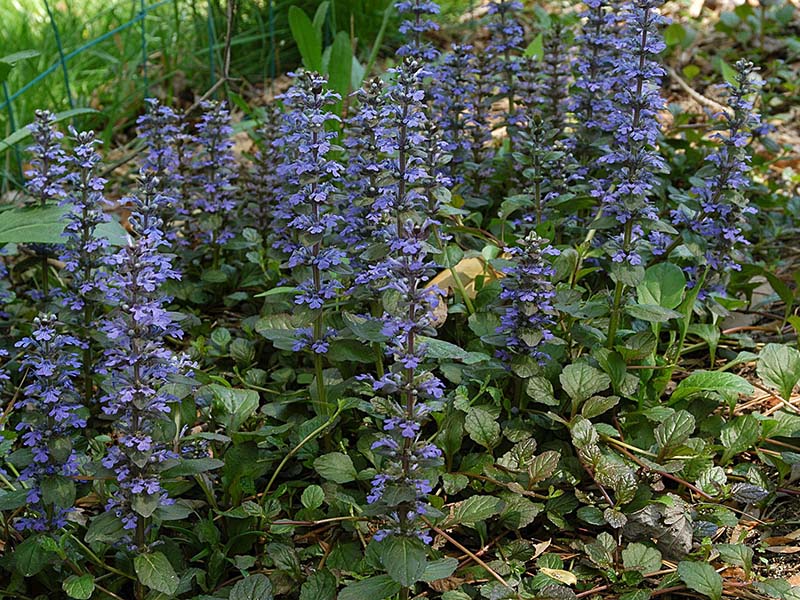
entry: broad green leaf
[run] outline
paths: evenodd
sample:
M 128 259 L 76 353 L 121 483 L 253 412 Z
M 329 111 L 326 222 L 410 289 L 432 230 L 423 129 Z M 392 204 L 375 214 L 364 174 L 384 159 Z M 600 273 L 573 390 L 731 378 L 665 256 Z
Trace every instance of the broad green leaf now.
M 378 546 L 381 561 L 389 576 L 396 582 L 404 587 L 409 587 L 421 580 L 426 569 L 427 563 L 427 551 L 420 541 L 406 536 L 397 536 L 393 535 L 381 541 Z
M 115 543 L 125 535 L 123 524 L 120 519 L 112 512 L 104 512 L 92 518 L 85 537 L 85 541 L 90 544 L 100 543 L 107 544 Z
M 716 392 L 726 395 L 734 395 L 738 394 L 751 395 L 754 391 L 753 386 L 743 378 L 732 373 L 711 371 L 696 371 L 680 382 L 670 397 L 670 403 L 704 392 Z
M 63 214 L 63 208 L 56 206 L 41 207 L 37 206 L 28 208 L 13 208 L 0 213 L 0 244 L 5 243 L 58 243 L 63 242 L 62 234 L 64 229 Z
M 550 406 L 558 406 L 559 402 L 555 397 L 553 387 L 549 380 L 543 377 L 535 376 L 528 379 L 526 385 L 526 393 L 536 402 Z
M 4 490 L 0 491 L 0 511 L 14 510 L 27 504 L 27 497 L 29 493 L 28 489 L 23 488 L 13 491 Z
M 657 571 L 661 568 L 662 556 L 659 550 L 640 543 L 630 543 L 622 552 L 623 565 L 626 570 L 636 570 L 646 574 L 652 573 Z
M 611 381 L 609 376 L 603 372 L 585 363 L 576 363 L 565 366 L 560 375 L 559 379 L 564 390 L 572 400 L 575 407 L 590 397 L 595 395 L 607 389 L 610 385 Z
M 319 508 L 324 503 L 324 493 L 322 488 L 318 485 L 309 485 L 303 492 L 301 496 L 301 502 L 304 507 L 311 509 Z
M 646 270 L 644 280 L 637 288 L 638 302 L 645 305 L 657 305 L 669 309 L 675 309 L 680 305 L 686 284 L 686 278 L 681 268 L 671 263 L 666 262 L 651 266 Z
M 782 398 L 786 401 L 790 400 L 794 388 L 800 381 L 800 351 L 787 345 L 771 343 L 765 346 L 760 353 L 757 365 L 757 373 L 760 379 L 769 386 L 778 389 Z
M 314 571 L 303 584 L 301 588 L 299 600 L 335 600 L 337 583 L 336 577 L 327 569 Z
M 332 452 L 319 457 L 314 462 L 314 468 L 322 477 L 331 481 L 341 484 L 347 483 L 355 480 L 357 476 L 357 472 L 350 457 L 344 453 L 338 452 Z
M 223 422 L 229 431 L 238 431 L 242 424 L 259 408 L 259 393 L 253 390 L 230 388 L 220 384 L 208 384 L 208 388 L 214 396 L 214 407 L 217 412 L 221 412 L 224 416 Z
M 426 346 L 426 356 L 431 359 L 440 360 L 444 359 L 459 360 L 467 364 L 474 364 L 492 359 L 489 355 L 477 352 L 469 352 L 454 344 L 439 339 L 420 336 L 419 341 Z
M 235 584 L 231 590 L 229 596 L 229 600 L 272 600 L 273 596 L 273 590 L 271 582 L 268 577 L 262 574 L 254 574 L 246 577 Z
M 92 596 L 95 590 L 95 585 L 94 576 L 90 574 L 85 574 L 80 576 L 76 575 L 72 575 L 66 578 L 62 584 L 62 588 L 68 597 L 78 600 L 89 600 Z
M 655 438 L 662 451 L 676 448 L 685 442 L 693 432 L 696 425 L 695 420 L 692 414 L 684 410 L 679 410 L 669 416 L 660 424 L 656 427 L 655 434 Z
M 451 557 L 447 557 L 432 561 L 427 563 L 421 579 L 426 582 L 430 582 L 450 577 L 458 566 L 458 560 Z
M 534 58 L 538 60 L 542 60 L 544 52 L 543 47 L 543 34 L 540 32 L 534 39 L 526 48 L 524 53 L 526 57 Z
M 402 586 L 396 582 L 388 575 L 378 575 L 349 584 L 339 593 L 338 600 L 384 600 L 397 594 L 400 590 Z
M 74 480 L 61 475 L 45 476 L 41 482 L 41 486 L 42 500 L 45 504 L 52 505 L 62 508 L 67 508 L 72 507 L 76 494 L 76 488 Z
M 753 549 L 743 544 L 717 544 L 713 547 L 720 553 L 720 559 L 728 564 L 742 567 L 745 572 L 745 577 L 749 579 L 752 566 L 754 553 Z
M 504 502 L 497 497 L 485 495 L 478 495 L 459 502 L 453 507 L 451 515 L 445 519 L 446 526 L 463 525 L 470 526 L 486 520 L 495 515 L 499 514 L 503 508 Z
M 589 420 L 579 416 L 575 420 L 571 428 L 571 437 L 576 448 L 583 449 L 595 444 L 599 441 L 599 435 L 593 424 Z
M 168 478 L 190 476 L 218 469 L 224 466 L 224 461 L 212 458 L 201 458 L 197 459 L 181 459 L 179 464 L 166 470 L 161 473 L 162 476 Z
M 548 478 L 554 473 L 558 465 L 560 458 L 560 453 L 556 451 L 545 451 L 533 459 L 528 467 L 528 471 L 530 478 L 534 481 L 540 481 Z
M 678 319 L 684 316 L 677 311 L 652 304 L 634 304 L 625 306 L 625 311 L 631 316 L 637 319 L 653 323 L 662 323 L 674 319 Z
M 37 535 L 26 539 L 16 547 L 13 554 L 14 564 L 17 571 L 24 577 L 30 577 L 40 572 L 52 559 L 53 555 L 39 543 L 40 539 Z
M 149 553 L 137 555 L 134 559 L 134 568 L 140 582 L 144 585 L 163 594 L 172 595 L 177 591 L 180 581 L 171 564 L 165 555 L 160 552 Z
M 680 577 L 689 588 L 708 597 L 712 600 L 721 600 L 722 592 L 722 578 L 716 571 L 712 565 L 703 562 L 685 561 L 681 561 L 678 565 L 678 573 Z
M 490 450 L 499 444 L 501 437 L 501 430 L 500 426 L 491 414 L 487 411 L 478 407 L 471 407 L 467 413 L 464 426 L 470 437 L 474 441 Z
M 618 396 L 591 396 L 584 404 L 581 410 L 581 413 L 585 418 L 590 419 L 602 414 L 618 404 L 620 400 Z
M 320 33 L 314 27 L 311 20 L 305 12 L 299 6 L 291 6 L 288 11 L 288 18 L 291 31 L 301 55 L 304 66 L 310 71 L 322 72 L 322 42 Z
M 724 465 L 734 456 L 751 448 L 758 441 L 759 437 L 760 429 L 758 420 L 752 415 L 745 415 L 736 418 L 722 429 L 720 436 L 721 442 L 725 449 L 721 460 Z

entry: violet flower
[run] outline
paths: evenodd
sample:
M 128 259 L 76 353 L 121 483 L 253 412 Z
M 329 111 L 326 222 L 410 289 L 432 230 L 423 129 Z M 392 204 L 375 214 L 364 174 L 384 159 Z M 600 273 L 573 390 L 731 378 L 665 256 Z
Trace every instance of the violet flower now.
M 490 40 L 485 50 L 492 64 L 491 73 L 496 79 L 500 96 L 506 98 L 508 103 L 507 122 L 511 127 L 515 124 L 516 114 L 517 76 L 520 71 L 519 57 L 522 53 L 524 41 L 524 30 L 518 19 L 518 13 L 523 10 L 523 4 L 518 0 L 491 0 L 488 7 L 489 22 L 488 27 Z
M 68 498 L 70 491 L 74 499 L 74 482 L 70 478 L 78 474 L 78 456 L 73 447 L 73 436 L 86 427 L 85 410 L 80 402 L 80 394 L 74 385 L 81 371 L 80 350 L 84 343 L 75 337 L 57 333 L 55 314 L 42 314 L 34 319 L 31 335 L 16 343 L 16 347 L 24 350 L 20 366 L 28 382 L 23 389 L 27 407 L 17 428 L 22 434 L 22 442 L 32 453 L 31 461 L 20 473 L 20 481 L 28 483 L 27 512 L 15 523 L 18 530 L 53 531 L 66 525 L 67 514 L 72 511 L 72 502 Z M 61 493 L 53 494 L 42 490 L 46 484 L 48 490 L 58 489 Z
M 245 181 L 245 187 L 249 201 L 245 207 L 244 213 L 258 231 L 265 233 L 271 224 L 272 214 L 278 199 L 281 183 L 277 173 L 277 169 L 280 158 L 275 149 L 275 143 L 279 133 L 280 109 L 276 103 L 271 103 L 265 107 L 265 120 L 256 132 L 258 141 L 252 162 L 246 174 Z
M 158 507 L 171 503 L 159 479 L 160 464 L 174 456 L 159 424 L 170 419 L 169 402 L 176 400 L 164 389 L 171 376 L 186 372 L 191 366 L 183 356 L 174 354 L 165 344 L 166 337 L 181 338 L 183 333 L 166 307 L 169 300 L 160 288 L 169 281 L 180 278 L 171 263 L 171 256 L 161 251 L 165 241 L 160 218 L 161 206 L 171 200 L 158 193 L 159 183 L 152 176 L 143 181 L 139 195 L 129 199 L 132 206 L 130 225 L 138 237 L 112 257 L 113 270 L 108 287 L 108 298 L 115 307 L 101 328 L 109 341 L 102 372 L 106 377 L 101 403 L 105 413 L 114 418 L 115 443 L 109 448 L 101 464 L 116 473 L 117 487 L 108 500 L 107 509 L 120 516 L 126 530 L 135 530 L 132 543 L 140 552 L 145 545 L 146 521 Z

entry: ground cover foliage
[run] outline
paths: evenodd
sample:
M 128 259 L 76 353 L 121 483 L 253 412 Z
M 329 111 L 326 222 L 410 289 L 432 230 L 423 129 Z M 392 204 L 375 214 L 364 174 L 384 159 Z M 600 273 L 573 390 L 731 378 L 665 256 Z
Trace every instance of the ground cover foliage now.
M 657 0 L 592 1 L 574 11 L 539 13 L 536 28 L 523 27 L 520 2 L 493 0 L 474 29 L 489 32 L 488 42 L 442 49 L 435 44 L 437 4 L 426 0 L 399 1 L 405 39 L 394 66 L 343 97 L 331 51 L 326 61 L 331 79 L 308 69 L 292 74 L 292 86 L 261 111 L 252 153 L 235 152 L 231 114 L 224 101 L 203 102 L 199 116 L 182 114 L 153 98 L 136 125 L 143 150 L 120 199 L 114 199 L 96 136 L 61 126 L 47 110 L 36 113 L 24 205 L 3 214 L 3 378 L 0 597 L 301 599 L 440 598 L 444 600 L 696 597 L 798 598 L 797 590 L 770 560 L 795 546 L 800 423 L 794 391 L 800 379 L 793 286 L 771 272 L 762 246 L 794 228 L 791 192 L 765 177 L 771 127 L 761 116 L 759 68 L 744 57 L 725 69 L 724 95 L 703 127 L 680 127 L 689 117 L 663 99 L 663 33 L 669 25 Z M 723 325 L 765 279 L 783 304 L 776 336 L 756 337 L 766 327 Z M 322 59 L 311 19 L 295 18 L 306 64 Z

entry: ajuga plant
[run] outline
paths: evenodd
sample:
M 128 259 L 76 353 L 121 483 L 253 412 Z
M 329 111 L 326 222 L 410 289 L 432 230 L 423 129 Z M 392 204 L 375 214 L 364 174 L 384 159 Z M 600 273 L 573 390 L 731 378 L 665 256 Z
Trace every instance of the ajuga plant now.
M 518 19 L 518 13 L 522 11 L 524 5 L 518 0 L 492 0 L 488 6 L 489 23 L 487 27 L 490 33 L 490 41 L 485 50 L 491 62 L 491 74 L 496 80 L 500 96 L 506 99 L 508 106 L 506 121 L 509 125 L 514 125 L 516 114 L 517 75 L 521 69 L 518 59 L 521 53 L 524 40 L 524 30 Z
M 297 328 L 294 351 L 309 350 L 313 355 L 316 384 L 316 404 L 320 412 L 327 410 L 323 368 L 323 358 L 336 331 L 326 323 L 324 307 L 344 289 L 336 270 L 342 271 L 345 256 L 338 234 L 342 227 L 342 217 L 334 211 L 336 184 L 343 172 L 343 167 L 339 162 L 330 158 L 336 133 L 327 129 L 328 124 L 338 123 L 341 119 L 327 110 L 342 98 L 325 88 L 326 79 L 317 73 L 301 72 L 283 99 L 287 108 L 281 135 L 283 144 L 287 146 L 287 159 L 279 168 L 278 173 L 287 183 L 279 215 L 285 219 L 287 229 L 291 232 L 291 239 L 286 240 L 282 248 L 288 255 L 287 265 L 297 273 L 297 293 L 294 302 L 310 312 L 311 325 Z
M 107 299 L 112 309 L 100 328 L 109 341 L 101 371 L 104 376 L 102 403 L 103 411 L 113 419 L 114 443 L 108 447 L 101 464 L 115 474 L 116 481 L 105 507 L 121 519 L 130 545 L 141 553 L 147 546 L 147 522 L 157 509 L 172 502 L 163 488 L 159 475 L 165 461 L 175 456 L 170 446 L 171 409 L 169 403 L 175 399 L 165 388 L 171 376 L 187 372 L 188 362 L 166 346 L 167 338 L 181 339 L 182 331 L 166 307 L 169 298 L 163 295 L 162 287 L 167 281 L 179 278 L 173 267 L 171 256 L 161 251 L 165 241 L 160 218 L 162 204 L 172 201 L 158 192 L 159 182 L 149 173 L 144 173 L 139 194 L 129 199 L 131 210 L 130 223 L 136 237 L 111 257 L 110 262 L 113 268 L 106 286 Z
M 79 455 L 75 448 L 77 438 L 86 426 L 87 411 L 81 403 L 81 394 L 76 385 L 81 369 L 80 350 L 86 343 L 73 336 L 59 333 L 57 319 L 54 314 L 41 314 L 34 319 L 31 334 L 15 344 L 24 353 L 19 367 L 26 375 L 28 383 L 24 386 L 23 417 L 16 429 L 22 432 L 22 442 L 31 454 L 27 465 L 20 473 L 19 480 L 27 489 L 25 513 L 14 524 L 19 529 L 53 532 L 66 525 L 68 513 L 72 511 L 76 493 L 75 477 L 79 472 Z
M 611 179 L 592 190 L 600 198 L 604 214 L 615 218 L 623 231 L 607 241 L 606 248 L 613 263 L 623 267 L 617 270 L 608 342 L 614 343 L 625 286 L 623 269 L 642 266 L 642 255 L 647 249 L 647 231 L 659 216 L 652 197 L 656 186 L 657 173 L 666 169 L 666 163 L 657 151 L 656 144 L 659 133 L 657 112 L 665 105 L 658 86 L 666 70 L 654 59 L 665 47 L 658 29 L 665 19 L 655 10 L 660 6 L 660 0 L 634 0 L 625 5 L 624 16 L 625 27 L 617 44 L 619 57 L 613 72 L 618 82 L 615 98 L 615 109 L 611 116 L 612 142 L 605 154 L 597 160 L 612 171 Z
M 280 188 L 280 182 L 277 175 L 278 156 L 275 150 L 275 142 L 279 134 L 279 124 L 280 112 L 278 106 L 274 104 L 266 106 L 263 121 L 257 132 L 257 139 L 258 145 L 252 157 L 252 161 L 243 177 L 249 200 L 244 208 L 244 214 L 252 220 L 252 224 L 259 232 L 265 232 L 268 228 L 277 199 Z
M 382 397 L 373 401 L 377 410 L 383 417 L 383 432 L 371 448 L 384 458 L 381 471 L 372 481 L 372 489 L 367 499 L 373 512 L 382 516 L 383 523 L 376 535 L 379 540 L 389 535 L 417 537 L 429 543 L 431 539 L 419 518 L 427 513 L 427 496 L 432 490 L 432 483 L 426 471 L 440 462 L 441 451 L 427 440 L 422 429 L 432 410 L 429 400 L 435 401 L 443 397 L 443 384 L 433 373 L 423 367 L 426 345 L 421 336 L 433 334 L 433 312 L 441 301 L 441 290 L 425 285 L 435 271 L 435 264 L 429 256 L 429 239 L 438 223 L 429 216 L 435 212 L 436 195 L 424 193 L 424 184 L 436 175 L 426 171 L 427 156 L 420 150 L 427 145 L 424 94 L 420 88 L 420 65 L 412 59 L 407 59 L 393 73 L 394 80 L 388 91 L 385 113 L 387 136 L 383 140 L 383 149 L 391 158 L 390 177 L 382 182 L 386 189 L 384 210 L 388 218 L 378 234 L 378 243 L 385 248 L 385 256 L 356 280 L 374 286 L 393 300 L 381 319 L 383 334 L 388 338 L 387 353 L 392 361 L 385 373 L 377 377 L 365 377 Z
M 192 157 L 189 206 L 186 222 L 188 226 L 187 235 L 197 245 L 207 245 L 211 249 L 213 265 L 218 267 L 222 258 L 222 247 L 235 236 L 235 217 L 239 208 L 239 203 L 234 184 L 238 171 L 233 151 L 232 129 L 229 110 L 224 102 L 207 101 L 201 104 L 202 114 L 196 125 L 193 140 L 197 149 Z
M 158 181 L 164 197 L 172 199 L 171 203 L 162 203 L 161 209 L 163 213 L 160 217 L 164 225 L 164 230 L 169 240 L 177 240 L 177 229 L 174 223 L 178 216 L 187 214 L 181 202 L 181 158 L 183 131 L 184 126 L 181 115 L 155 98 L 147 98 L 146 103 L 146 112 L 137 119 L 137 124 L 139 137 L 144 143 L 145 149 L 140 168 L 151 173 Z
M 75 327 L 75 336 L 81 340 L 83 351 L 82 361 L 84 402 L 88 405 L 92 400 L 94 393 L 93 375 L 95 363 L 96 342 L 93 333 L 96 321 L 104 301 L 107 260 L 110 246 L 108 241 L 97 228 L 111 219 L 104 211 L 107 203 L 104 194 L 106 179 L 100 174 L 101 158 L 96 148 L 100 141 L 96 139 L 94 132 L 79 132 L 70 126 L 71 139 L 74 145 L 66 160 L 68 170 L 66 177 L 67 192 L 62 201 L 62 205 L 66 206 L 63 250 L 60 257 L 64 264 L 64 271 L 69 275 L 66 288 L 62 293 L 64 306 L 70 311 L 70 325 Z
M 754 110 L 754 97 L 760 85 L 752 62 L 742 59 L 736 63 L 736 81 L 728 84 L 728 111 L 722 114 L 723 120 L 712 137 L 721 146 L 705 158 L 708 164 L 698 172 L 690 192 L 692 199 L 690 206 L 684 205 L 672 212 L 672 220 L 675 225 L 684 227 L 688 237 L 703 248 L 703 263 L 708 270 L 716 273 L 717 279 L 732 270 L 740 270 L 741 250 L 748 242 L 743 233 L 743 225 L 747 215 L 755 213 L 755 208 L 750 205 L 745 191 L 750 183 L 748 174 L 750 156 L 747 148 L 753 131 L 761 124 L 759 115 Z M 691 266 L 689 270 L 693 283 L 703 279 L 704 275 Z M 677 246 L 680 240 L 676 239 L 663 253 L 668 253 Z
M 36 110 L 35 120 L 30 129 L 34 144 L 27 149 L 33 154 L 30 170 L 26 172 L 27 181 L 26 188 L 32 197 L 33 202 L 43 208 L 49 203 L 59 200 L 64 195 L 64 181 L 66 156 L 62 146 L 63 134 L 55 126 L 55 116 L 48 111 Z M 53 246 L 35 245 L 41 256 L 41 296 L 46 299 L 49 294 L 49 282 L 50 276 L 49 255 L 53 253 Z

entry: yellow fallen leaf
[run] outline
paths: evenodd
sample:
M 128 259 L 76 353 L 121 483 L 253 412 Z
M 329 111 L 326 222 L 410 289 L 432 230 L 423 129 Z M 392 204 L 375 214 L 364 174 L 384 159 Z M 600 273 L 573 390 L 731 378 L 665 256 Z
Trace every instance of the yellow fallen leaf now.
M 569 571 L 558 569 L 543 568 L 539 570 L 544 574 L 566 585 L 577 585 L 577 577 Z

